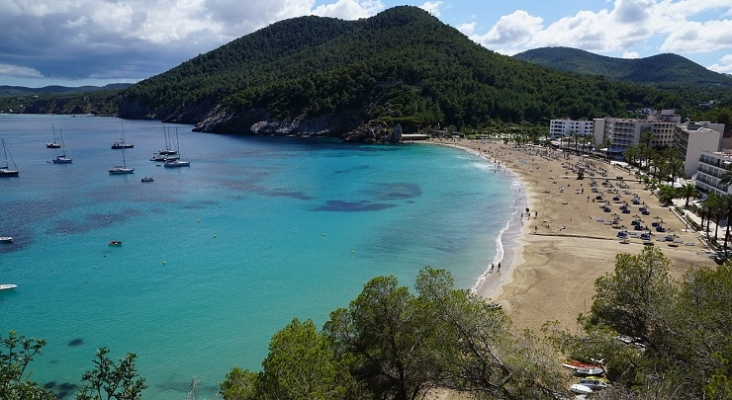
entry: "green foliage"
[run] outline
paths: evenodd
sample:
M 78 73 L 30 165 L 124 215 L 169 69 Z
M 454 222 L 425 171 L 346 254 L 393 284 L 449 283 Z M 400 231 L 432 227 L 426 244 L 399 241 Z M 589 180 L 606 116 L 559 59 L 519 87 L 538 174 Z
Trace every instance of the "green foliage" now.
M 673 289 L 668 272 L 670 262 L 659 249 L 647 245 L 638 256 L 625 253 L 616 255 L 615 270 L 597 279 L 595 283 L 596 293 L 591 310 L 591 318 L 587 321 L 589 325 L 604 325 L 618 332 L 642 339 L 650 344 L 660 346 L 666 330 L 664 325 L 663 312 L 671 301 L 673 296 Z
M 420 273 L 415 285 L 418 295 L 412 294 L 392 276 L 374 278 L 364 286 L 362 293 L 345 308 L 334 310 L 321 333 L 316 332 L 312 322 L 301 323 L 296 320 L 272 338 L 270 353 L 263 363 L 263 371 L 258 374 L 234 368 L 220 388 L 226 400 L 275 399 L 388 399 L 403 400 L 420 399 L 432 387 L 450 388 L 469 393 L 476 399 L 500 398 L 509 399 L 552 399 L 567 387 L 565 377 L 559 369 L 559 358 L 550 343 L 527 332 L 513 332 L 505 314 L 498 308 L 467 290 L 454 289 L 452 277 L 447 271 L 425 268 Z
M 663 205 L 667 205 L 671 204 L 674 199 L 678 197 L 678 192 L 673 186 L 669 185 L 661 185 L 658 190 L 658 195 L 659 199 Z
M 139 378 L 135 365 L 136 354 L 129 353 L 116 363 L 107 356 L 110 350 L 103 346 L 97 350 L 96 358 L 93 362 L 96 368 L 86 371 L 82 376 L 82 381 L 87 381 L 76 395 L 77 400 L 140 400 L 142 396 L 142 391 L 148 387 L 144 383 L 144 378 Z
M 41 349 L 45 345 L 45 341 L 26 337 L 18 334 L 14 331 L 9 331 L 7 338 L 0 336 L 0 399 L 9 400 L 53 400 L 55 396 L 29 379 L 29 375 L 26 371 L 33 358 L 40 353 Z
M 617 384 L 633 394 L 626 398 L 649 399 L 696 398 L 727 399 L 732 392 L 729 378 L 732 374 L 732 331 L 729 327 L 729 320 L 732 315 L 732 265 L 727 263 L 714 268 L 691 268 L 679 282 L 671 280 L 667 273 L 669 261 L 655 248 L 645 247 L 639 255 L 622 254 L 617 256 L 615 271 L 596 280 L 596 294 L 590 315 L 581 317 L 587 332 L 587 336 L 577 337 L 561 332 L 552 336 L 573 348 L 579 343 L 589 344 L 589 354 L 601 354 L 610 367 L 609 373 Z M 643 345 L 642 349 L 627 345 L 621 345 L 612 338 L 616 333 L 637 338 Z

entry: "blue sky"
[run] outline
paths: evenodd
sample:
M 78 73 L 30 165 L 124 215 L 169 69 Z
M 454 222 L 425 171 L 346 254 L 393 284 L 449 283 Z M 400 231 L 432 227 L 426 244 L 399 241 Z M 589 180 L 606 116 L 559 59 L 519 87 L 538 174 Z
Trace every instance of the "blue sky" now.
M 304 15 L 317 15 L 351 20 L 368 17 L 393 6 L 411 5 L 423 8 L 487 48 L 508 55 L 534 48 L 548 46 L 574 47 L 613 57 L 639 58 L 664 53 L 676 53 L 717 72 L 732 73 L 732 0 L 476 0 L 398 1 L 384 0 L 4 0 L 0 0 L 0 85 L 39 87 L 50 85 L 79 86 L 124 82 L 133 83 L 165 71 L 185 61 L 277 21 Z

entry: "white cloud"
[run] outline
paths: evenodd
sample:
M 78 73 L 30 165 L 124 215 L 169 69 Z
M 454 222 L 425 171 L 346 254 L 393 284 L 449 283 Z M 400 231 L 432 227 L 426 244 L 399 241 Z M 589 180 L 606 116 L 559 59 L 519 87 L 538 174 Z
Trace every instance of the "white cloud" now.
M 509 49 L 520 47 L 528 43 L 533 36 L 542 30 L 543 26 L 543 19 L 539 17 L 535 17 L 522 10 L 518 10 L 511 14 L 501 17 L 497 23 L 484 35 L 479 35 L 474 33 L 475 24 L 462 24 L 462 29 L 465 34 L 469 28 L 471 35 L 471 39 L 489 48 Z M 506 53 L 512 50 L 505 50 Z
M 308 15 L 315 15 L 352 20 L 371 16 L 386 8 L 381 0 L 320 0 L 316 7 L 316 0 L 44 0 L 0 0 L 0 24 L 3 28 L 3 36 L 0 42 L 0 64 L 13 65 L 35 71 L 40 75 L 71 79 L 83 79 L 92 76 L 104 76 L 120 80 L 145 78 L 165 71 L 197 55 L 214 49 L 233 40 L 284 19 Z M 0 71 L 0 76 L 10 76 L 6 69 Z
M 440 12 L 439 8 L 443 5 L 443 1 L 437 1 L 433 2 L 431 1 L 427 1 L 421 6 L 419 7 L 428 12 L 432 15 L 436 17 L 440 17 Z
M 706 68 L 714 71 L 722 73 L 732 73 L 732 53 L 724 56 L 716 63 Z
M 625 52 L 622 54 L 622 58 L 627 59 L 635 59 L 640 58 L 640 56 L 638 52 Z
M 338 0 L 337 3 L 318 6 L 312 13 L 315 15 L 329 17 L 351 20 L 368 17 L 384 9 L 384 6 L 382 2 L 378 0 L 363 0 L 359 1 L 355 0 Z
M 554 21 L 545 21 L 541 17 L 531 15 L 524 11 L 519 11 L 503 16 L 484 34 L 478 32 L 476 22 L 458 25 L 458 29 L 486 47 L 507 54 L 532 48 L 551 46 L 567 46 L 600 53 L 625 53 L 640 57 L 640 51 L 656 54 L 660 52 L 690 53 L 697 52 L 709 52 L 732 49 L 732 21 L 721 16 L 732 14 L 732 2 L 728 0 L 615 0 L 607 2 L 607 8 L 594 11 L 580 11 Z
M 4 64 L 0 64 L 0 75 L 4 75 L 19 78 L 42 78 L 43 76 L 38 71 L 31 68 L 21 67 L 12 65 Z
M 690 53 L 714 51 L 727 48 L 732 48 L 732 20 L 725 20 L 723 21 L 709 21 L 704 23 L 694 22 L 687 22 L 678 26 L 674 30 L 670 32 L 661 46 L 661 51 L 676 52 L 686 52 Z

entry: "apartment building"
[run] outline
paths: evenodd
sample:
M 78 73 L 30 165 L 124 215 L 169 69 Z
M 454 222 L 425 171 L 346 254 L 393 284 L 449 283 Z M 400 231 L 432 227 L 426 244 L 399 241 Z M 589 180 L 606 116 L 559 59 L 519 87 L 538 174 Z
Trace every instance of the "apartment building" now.
M 709 122 L 689 122 L 682 124 L 676 124 L 675 129 L 674 145 L 680 152 L 684 165 L 687 177 L 691 177 L 695 175 L 699 168 L 699 162 L 702 152 L 706 151 L 713 152 L 721 149 L 722 137 L 724 130 L 724 124 L 713 124 Z
M 594 121 L 582 120 L 560 119 L 554 119 L 550 121 L 550 130 L 549 130 L 551 138 L 554 139 L 561 137 L 568 137 L 574 134 L 585 136 L 592 136 L 594 133 Z
M 652 132 L 650 145 L 654 147 L 674 146 L 676 124 L 681 123 L 681 117 L 672 110 L 650 111 L 646 118 L 613 118 L 609 117 L 594 119 L 593 141 L 597 145 L 610 141 L 610 152 L 621 154 L 625 149 L 642 141 L 644 132 Z
M 701 192 L 708 193 L 715 192 L 724 195 L 729 193 L 728 188 L 720 184 L 721 177 L 727 171 L 732 169 L 732 150 L 724 150 L 722 151 L 702 151 L 698 161 L 698 167 L 695 180 L 696 186 Z

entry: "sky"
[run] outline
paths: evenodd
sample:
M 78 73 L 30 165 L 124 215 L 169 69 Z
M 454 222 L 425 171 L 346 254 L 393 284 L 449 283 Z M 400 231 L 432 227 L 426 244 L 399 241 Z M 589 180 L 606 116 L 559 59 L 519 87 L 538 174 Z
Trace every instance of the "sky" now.
M 409 5 L 420 7 L 488 49 L 507 55 L 539 47 L 554 46 L 572 47 L 611 57 L 638 58 L 673 52 L 717 72 L 732 73 L 732 0 L 436 0 L 432 1 L 360 0 L 0 0 L 0 85 L 39 87 L 58 85 L 76 87 L 86 85 L 102 86 L 109 83 L 133 83 L 164 72 L 188 60 L 283 19 L 312 15 L 352 20 L 369 17 L 394 6 Z

